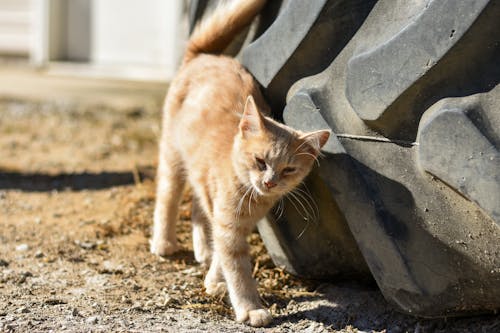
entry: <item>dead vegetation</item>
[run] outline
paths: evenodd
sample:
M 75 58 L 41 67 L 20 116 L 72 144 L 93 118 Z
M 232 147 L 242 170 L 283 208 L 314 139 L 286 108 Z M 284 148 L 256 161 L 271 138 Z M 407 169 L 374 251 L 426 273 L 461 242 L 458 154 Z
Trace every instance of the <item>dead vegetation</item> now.
M 365 286 L 350 282 L 325 283 L 300 279 L 274 266 L 257 232 L 249 237 L 254 265 L 254 275 L 259 283 L 259 291 L 276 318 L 270 328 L 256 329 L 234 323 L 232 311 L 225 297 L 210 297 L 204 292 L 202 280 L 206 270 L 195 262 L 192 254 L 190 216 L 191 211 L 189 190 L 184 196 L 178 227 L 178 236 L 184 250 L 169 258 L 161 259 L 150 254 L 148 249 L 154 200 L 154 175 L 156 156 L 155 128 L 159 122 L 159 105 L 143 109 L 132 108 L 116 110 L 97 106 L 0 100 L 0 229 L 0 332 L 107 332 L 112 331 L 135 332 L 169 331 L 182 332 L 362 332 L 500 332 L 500 319 L 496 316 L 441 320 L 421 320 L 395 312 L 373 286 Z

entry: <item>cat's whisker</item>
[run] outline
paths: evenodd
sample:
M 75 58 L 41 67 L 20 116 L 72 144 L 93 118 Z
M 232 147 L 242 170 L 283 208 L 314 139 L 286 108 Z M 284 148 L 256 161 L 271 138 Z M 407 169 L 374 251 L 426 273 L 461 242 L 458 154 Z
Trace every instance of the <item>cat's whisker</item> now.
M 302 155 L 307 155 L 311 156 L 316 163 L 317 163 L 317 164 L 319 168 L 319 162 L 318 157 L 310 153 L 302 152 L 303 153 L 299 153 L 295 154 L 295 156 Z
M 309 225 L 309 221 L 306 221 L 306 224 L 303 229 L 296 238 L 296 240 L 300 239 L 307 229 L 308 229 Z
M 280 211 L 279 218 L 281 218 L 283 216 L 284 212 L 284 200 L 282 197 L 280 200 Z
M 302 191 L 301 189 L 297 188 L 293 191 L 289 193 L 292 194 L 292 197 L 299 202 L 305 210 L 304 206 L 302 205 L 300 201 L 295 195 L 299 195 L 303 200 L 306 200 L 306 203 L 311 204 L 306 199 L 297 192 L 294 192 L 297 190 Z M 307 230 L 310 224 L 310 219 L 305 218 L 306 222 L 306 224 L 303 229 L 296 238 L 296 240 L 300 239 Z M 319 210 L 318 212 L 318 216 L 317 218 L 319 218 Z M 314 218 L 316 219 L 316 218 L 316 214 Z M 310 205 L 311 209 L 313 208 Z M 304 186 L 306 185 L 302 183 Z M 292 203 L 293 205 L 293 201 L 291 201 Z
M 294 205 L 294 206 L 301 216 L 306 220 L 308 220 L 312 218 L 312 217 L 310 214 L 310 213 L 302 203 L 300 200 L 293 191 L 288 194 L 292 197 L 291 198 L 295 199 L 302 209 L 302 212 L 306 215 L 303 215 L 295 204 Z M 291 201 L 292 203 L 293 205 L 293 201 Z
M 304 192 L 297 188 L 293 190 L 293 193 L 298 196 L 298 198 L 303 200 L 307 206 L 308 210 L 313 216 L 315 219 L 317 216 L 317 212 L 314 207 L 310 202 L 309 198 Z
M 239 217 L 240 216 L 240 212 L 243 199 L 244 199 L 244 195 L 239 199 L 238 204 L 236 210 L 236 217 Z
M 309 142 L 305 141 L 303 142 L 295 149 L 293 153 L 295 153 L 299 150 L 300 150 L 301 147 L 308 143 Z
M 291 192 L 287 194 L 286 198 L 290 200 L 289 201 L 294 207 L 297 212 L 303 219 L 307 219 L 307 217 L 303 215 L 301 211 L 300 211 L 295 203 L 292 199 L 294 198 L 288 195 L 292 194 L 291 193 Z
M 303 181 L 302 183 L 304 187 L 305 191 L 305 192 L 311 200 L 311 201 L 314 205 L 317 212 L 318 218 L 319 221 L 320 215 L 320 211 L 319 207 L 313 197 L 307 186 Z M 303 189 L 302 191 L 304 191 Z
M 280 202 L 278 201 L 273 208 L 274 213 L 277 214 L 279 213 L 280 209 Z
M 248 212 L 251 217 L 251 204 L 254 192 L 254 189 L 252 185 L 251 190 L 248 203 Z
M 277 205 L 276 204 L 276 209 L 275 213 L 277 214 L 277 218 L 276 216 L 275 219 L 277 222 L 282 216 L 284 212 L 284 205 L 283 198 L 280 198 Z
M 307 198 L 304 198 L 304 195 L 300 194 L 302 193 L 297 192 L 298 188 L 296 188 L 291 191 L 291 192 L 296 198 L 296 199 L 303 208 L 309 217 L 315 218 L 316 216 L 314 209 L 310 203 L 308 202 Z M 303 199 L 306 203 L 307 207 L 302 203 L 302 201 Z
M 237 208 L 237 216 L 239 217 L 241 215 L 241 211 L 244 200 L 248 193 L 252 190 L 252 186 L 250 185 L 243 195 L 239 201 Z
M 315 209 L 308 199 L 308 197 L 300 192 L 300 189 L 296 189 L 292 192 L 305 202 L 307 206 L 310 210 L 310 212 L 312 215 L 314 221 L 315 223 L 318 219 L 318 216 L 319 214 Z
M 309 204 L 307 205 L 313 206 L 312 208 L 315 212 L 315 217 L 317 222 L 319 219 L 320 214 L 318 205 L 317 204 L 312 196 L 304 182 L 302 182 L 303 187 L 304 185 L 305 190 L 304 190 L 300 188 L 296 188 L 295 191 L 297 191 L 301 193 L 304 197 L 303 199 Z

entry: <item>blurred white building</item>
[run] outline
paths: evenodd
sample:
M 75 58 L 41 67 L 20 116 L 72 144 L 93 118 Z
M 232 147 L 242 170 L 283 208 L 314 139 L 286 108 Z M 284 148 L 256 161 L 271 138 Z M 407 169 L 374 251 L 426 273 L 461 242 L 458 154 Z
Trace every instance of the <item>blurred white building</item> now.
M 167 81 L 172 76 L 178 65 L 187 31 L 184 12 L 185 1 L 181 0 L 0 0 L 0 56 L 17 56 L 24 57 L 37 66 L 47 67 L 49 71 L 73 75 L 83 75 L 113 78 Z

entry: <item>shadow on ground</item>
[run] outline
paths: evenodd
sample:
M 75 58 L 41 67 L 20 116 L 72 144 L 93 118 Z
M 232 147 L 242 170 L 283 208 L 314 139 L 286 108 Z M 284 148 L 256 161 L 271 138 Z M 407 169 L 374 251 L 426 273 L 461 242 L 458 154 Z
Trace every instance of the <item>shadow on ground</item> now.
M 56 190 L 70 190 L 74 191 L 89 190 L 98 190 L 118 186 L 128 185 L 140 182 L 146 179 L 154 179 L 154 174 L 152 169 L 145 169 L 143 170 L 136 170 L 128 172 L 106 172 L 92 173 L 88 172 L 78 173 L 65 173 L 53 175 L 42 173 L 29 173 L 4 171 L 0 170 L 0 190 L 19 190 L 29 192 L 46 192 Z

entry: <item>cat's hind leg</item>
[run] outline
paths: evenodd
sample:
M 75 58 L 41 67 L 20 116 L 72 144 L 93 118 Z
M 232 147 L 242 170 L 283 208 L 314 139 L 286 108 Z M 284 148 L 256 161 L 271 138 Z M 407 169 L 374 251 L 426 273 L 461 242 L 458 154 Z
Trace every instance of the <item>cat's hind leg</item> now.
M 213 253 L 212 258 L 211 264 L 204 281 L 205 291 L 206 289 L 207 294 L 214 296 L 219 295 L 223 295 L 227 290 L 227 286 L 224 279 L 219 260 L 215 253 Z
M 185 183 L 180 155 L 174 148 L 170 146 L 166 138 L 162 138 L 162 141 L 160 145 L 159 162 L 157 174 L 157 184 L 156 201 L 154 213 L 154 219 L 153 236 L 151 242 L 151 252 L 157 255 L 164 256 L 169 255 L 175 252 L 179 249 L 176 236 L 176 224 L 178 216 L 178 210 Z
M 210 265 L 212 255 L 211 234 L 210 225 L 209 221 L 201 207 L 196 197 L 193 197 L 192 206 L 192 212 L 191 216 L 193 233 L 193 242 L 194 254 L 196 261 L 206 266 Z

